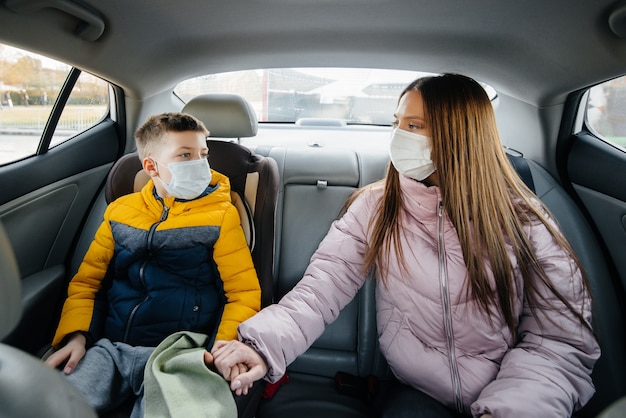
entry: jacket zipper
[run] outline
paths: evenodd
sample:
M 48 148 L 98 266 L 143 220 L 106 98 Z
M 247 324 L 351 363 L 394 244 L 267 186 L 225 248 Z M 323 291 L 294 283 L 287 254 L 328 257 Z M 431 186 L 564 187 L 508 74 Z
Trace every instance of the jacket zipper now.
M 163 210 L 160 219 L 150 227 L 147 237 L 147 241 L 146 245 L 149 253 L 149 255 L 143 263 L 139 270 L 139 277 L 144 288 L 146 287 L 145 280 L 145 268 L 149 262 L 151 257 L 152 243 L 155 231 L 159 224 L 165 221 L 168 217 L 169 209 L 161 199 L 159 199 L 163 205 Z M 127 342 L 130 331 L 131 325 L 138 309 L 147 301 L 149 295 L 147 295 L 143 300 L 133 307 L 126 324 L 123 342 Z
M 463 413 L 463 404 L 461 394 L 461 388 L 458 367 L 456 359 L 454 338 L 452 326 L 451 311 L 449 297 L 449 293 L 447 267 L 445 256 L 445 243 L 443 229 L 443 217 L 444 211 L 442 202 L 440 200 L 438 210 L 438 225 L 439 261 L 440 281 L 442 289 L 442 295 L 444 306 L 444 321 L 451 373 L 452 380 L 455 397 L 455 404 L 456 408 L 459 413 Z

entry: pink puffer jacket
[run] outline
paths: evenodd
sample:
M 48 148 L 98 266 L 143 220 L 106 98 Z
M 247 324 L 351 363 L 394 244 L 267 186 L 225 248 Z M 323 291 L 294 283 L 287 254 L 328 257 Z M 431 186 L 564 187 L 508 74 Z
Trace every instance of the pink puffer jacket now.
M 478 416 L 489 412 L 495 417 L 567 417 L 587 402 L 594 392 L 590 374 L 600 350 L 592 334 L 581 326 L 576 318 L 546 289 L 545 294 L 555 308 L 545 308 L 533 314 L 523 299 L 521 275 L 517 281 L 517 295 L 514 308 L 520 320 L 516 336 L 511 335 L 503 318 L 496 314 L 491 322 L 467 297 L 465 289 L 466 268 L 456 231 L 441 208 L 439 190 L 401 176 L 404 201 L 408 209 L 400 215 L 404 233 L 401 242 L 408 269 L 404 270 L 395 256 L 390 257 L 388 285 L 377 284 L 377 319 L 380 348 L 395 375 L 399 380 L 432 396 L 451 408 Z M 314 255 L 303 279 L 278 303 L 267 308 L 239 326 L 240 338 L 257 348 L 269 363 L 268 380 L 275 381 L 283 375 L 287 365 L 308 348 L 354 296 L 365 280 L 361 272 L 369 235 L 369 222 L 382 195 L 382 189 L 366 191 L 340 220 L 336 221 Z M 527 233 L 542 266 L 558 290 L 578 309 L 584 308 L 585 318 L 591 320 L 590 301 L 582 289 L 580 273 L 541 223 L 527 226 Z

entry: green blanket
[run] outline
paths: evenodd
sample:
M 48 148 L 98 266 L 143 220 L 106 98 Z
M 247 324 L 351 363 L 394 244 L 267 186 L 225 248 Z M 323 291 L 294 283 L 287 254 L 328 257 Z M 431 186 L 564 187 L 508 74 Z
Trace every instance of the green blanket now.
M 203 334 L 184 331 L 170 335 L 158 346 L 150 357 L 145 368 L 144 383 L 145 418 L 188 418 L 192 417 L 219 418 L 237 418 L 237 409 L 229 385 L 220 375 L 207 368 L 203 359 L 205 348 L 209 337 Z

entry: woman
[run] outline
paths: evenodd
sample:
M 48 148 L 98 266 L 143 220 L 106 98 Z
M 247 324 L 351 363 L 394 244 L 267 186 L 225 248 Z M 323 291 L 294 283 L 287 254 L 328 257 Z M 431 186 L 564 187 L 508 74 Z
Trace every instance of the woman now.
M 590 374 L 600 351 L 591 327 L 591 303 L 588 285 L 579 262 L 545 207 L 517 176 L 502 148 L 491 103 L 482 87 L 475 80 L 459 75 L 448 74 L 416 80 L 400 96 L 390 148 L 391 163 L 385 179 L 361 190 L 351 201 L 346 213 L 333 225 L 313 257 L 302 281 L 276 305 L 270 306 L 239 326 L 241 342 L 217 343 L 213 350 L 216 365 L 237 393 L 245 393 L 252 381 L 264 377 L 273 382 L 281 377 L 287 365 L 303 352 L 354 296 L 371 268 L 377 275 L 377 317 L 380 348 L 399 383 L 383 406 L 382 416 L 418 415 L 419 410 L 436 410 L 438 414 L 484 416 L 569 416 L 588 401 L 594 392 Z M 403 401 L 412 407 L 403 410 Z

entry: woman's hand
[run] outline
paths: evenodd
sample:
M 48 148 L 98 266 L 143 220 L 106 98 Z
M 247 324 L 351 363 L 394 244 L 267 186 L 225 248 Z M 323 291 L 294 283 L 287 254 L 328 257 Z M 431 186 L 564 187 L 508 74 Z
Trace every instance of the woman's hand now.
M 74 370 L 79 361 L 83 358 L 86 352 L 86 337 L 80 333 L 75 333 L 68 341 L 66 345 L 51 355 L 45 362 L 47 364 L 54 368 L 56 368 L 65 363 L 63 370 L 63 372 L 67 375 L 71 374 Z
M 268 370 L 267 365 L 262 357 L 253 349 L 249 346 L 235 340 L 231 341 L 217 341 L 211 350 L 211 354 L 213 358 L 213 364 L 226 380 L 231 382 L 230 388 L 238 395 L 247 394 L 253 383 L 266 375 Z

